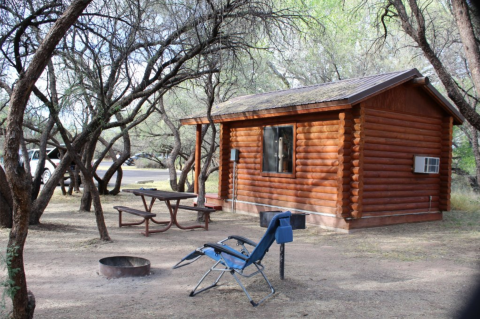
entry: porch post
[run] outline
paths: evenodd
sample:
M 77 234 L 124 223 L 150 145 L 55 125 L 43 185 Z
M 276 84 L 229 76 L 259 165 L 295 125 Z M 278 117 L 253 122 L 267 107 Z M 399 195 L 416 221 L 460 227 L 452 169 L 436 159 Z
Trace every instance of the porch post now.
M 199 185 L 199 176 L 201 168 L 201 140 L 202 124 L 197 124 L 196 129 L 196 137 L 195 158 L 195 167 L 194 188 L 194 193 L 198 195 Z

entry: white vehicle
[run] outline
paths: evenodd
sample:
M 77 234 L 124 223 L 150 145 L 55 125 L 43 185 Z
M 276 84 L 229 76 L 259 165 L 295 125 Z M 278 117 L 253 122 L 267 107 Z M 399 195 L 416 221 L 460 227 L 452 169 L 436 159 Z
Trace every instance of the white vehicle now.
M 42 183 L 46 183 L 50 178 L 53 172 L 56 168 L 60 162 L 60 154 L 57 148 L 48 148 L 46 151 L 47 155 L 50 160 L 46 159 L 44 170 L 42 174 Z M 37 167 L 39 159 L 39 155 L 40 151 L 39 149 L 28 150 L 28 156 L 30 165 L 31 175 L 35 174 Z

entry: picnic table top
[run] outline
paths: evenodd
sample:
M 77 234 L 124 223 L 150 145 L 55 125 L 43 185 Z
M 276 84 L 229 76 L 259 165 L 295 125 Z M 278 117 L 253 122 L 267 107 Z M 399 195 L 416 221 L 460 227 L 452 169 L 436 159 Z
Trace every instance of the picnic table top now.
M 168 191 L 159 190 L 143 189 L 124 189 L 121 191 L 125 192 L 132 193 L 135 195 L 140 196 L 144 196 L 153 197 L 162 200 L 175 200 L 193 198 L 197 197 L 197 194 L 191 193 L 187 193 Z

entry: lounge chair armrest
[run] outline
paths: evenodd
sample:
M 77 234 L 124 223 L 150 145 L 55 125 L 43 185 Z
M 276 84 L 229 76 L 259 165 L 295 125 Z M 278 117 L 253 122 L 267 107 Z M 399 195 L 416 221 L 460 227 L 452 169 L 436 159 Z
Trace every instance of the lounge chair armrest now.
M 248 256 L 246 256 L 242 254 L 239 252 L 235 252 L 226 248 L 225 247 L 225 246 L 215 243 L 207 243 L 203 245 L 205 246 L 203 247 L 210 247 L 214 249 L 217 253 L 223 252 L 227 254 L 231 255 L 237 258 L 244 260 L 248 260 Z
M 227 238 L 229 239 L 234 239 L 238 241 L 240 245 L 241 244 L 245 244 L 245 243 L 254 247 L 258 246 L 256 245 L 258 244 L 249 239 L 242 236 L 232 235 Z

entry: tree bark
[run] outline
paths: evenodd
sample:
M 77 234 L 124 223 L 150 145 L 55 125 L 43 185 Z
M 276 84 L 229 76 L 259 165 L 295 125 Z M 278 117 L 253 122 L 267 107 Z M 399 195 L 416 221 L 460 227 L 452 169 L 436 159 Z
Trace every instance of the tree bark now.
M 459 33 L 463 46 L 465 55 L 476 92 L 480 92 L 480 52 L 474 30 L 471 20 L 468 6 L 465 0 L 451 0 L 452 7 Z
M 40 223 L 40 219 L 52 196 L 60 179 L 62 179 L 66 170 L 70 166 L 72 159 L 71 155 L 67 152 L 63 157 L 56 169 L 49 180 L 46 184 L 44 184 L 39 196 L 33 201 L 29 219 L 30 225 L 36 225 Z
M 13 219 L 12 218 L 13 204 L 13 200 L 10 188 L 8 187 L 8 183 L 3 169 L 0 165 L 0 227 L 12 228 Z
M 480 193 L 480 190 L 478 186 L 480 183 L 480 153 L 478 139 L 478 131 L 473 127 L 467 123 L 465 123 L 467 128 L 470 132 L 470 134 L 466 135 L 469 137 L 472 147 L 472 151 L 475 159 L 476 169 L 475 175 L 476 181 L 475 183 L 471 183 L 473 189 L 476 193 Z
M 21 74 L 12 92 L 6 124 L 5 145 L 5 167 L 7 180 L 12 190 L 13 204 L 13 226 L 10 233 L 7 251 L 11 258 L 8 274 L 13 286 L 17 289 L 12 298 L 13 308 L 12 317 L 20 319 L 32 318 L 34 311 L 32 307 L 33 294 L 28 294 L 23 258 L 23 251 L 28 232 L 29 217 L 31 209 L 31 182 L 29 174 L 26 174 L 24 168 L 19 166 L 19 157 L 18 153 L 22 131 L 23 117 L 28 100 L 35 83 L 45 68 L 55 48 L 67 31 L 92 0 L 75 0 L 54 24 L 37 50 L 25 72 Z
M 457 86 L 451 75 L 445 67 L 440 59 L 427 40 L 426 35 L 426 27 L 423 12 L 418 6 L 417 2 L 413 0 L 409 1 L 412 17 L 409 16 L 402 0 L 390 0 L 397 12 L 397 16 L 401 23 L 404 32 L 410 36 L 418 45 L 435 70 L 446 90 L 449 97 L 455 104 L 458 108 L 461 114 L 465 117 L 468 122 L 478 130 L 480 130 L 480 116 L 464 98 Z M 415 20 L 415 26 L 411 22 L 411 20 Z M 465 22 L 459 22 L 462 24 L 469 24 Z M 466 18 L 464 14 L 462 18 Z

